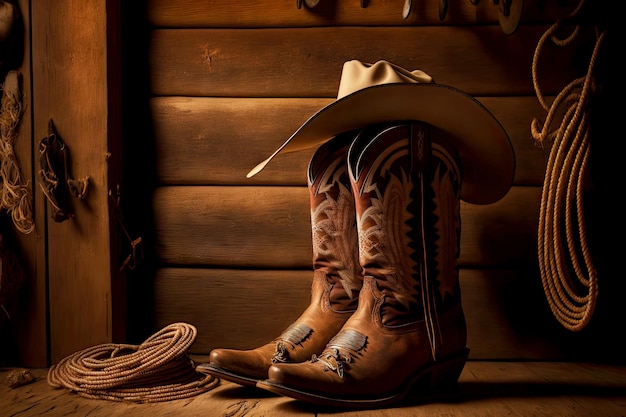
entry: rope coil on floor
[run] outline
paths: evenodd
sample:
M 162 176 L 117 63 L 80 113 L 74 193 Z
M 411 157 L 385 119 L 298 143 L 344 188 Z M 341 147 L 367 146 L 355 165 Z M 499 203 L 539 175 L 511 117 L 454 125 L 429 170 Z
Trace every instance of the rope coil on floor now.
M 212 389 L 218 385 L 220 380 L 212 376 L 196 372 L 193 362 L 187 355 L 187 350 L 195 340 L 197 331 L 194 326 L 184 323 L 174 323 L 154 334 L 140 345 L 120 344 L 111 343 L 94 346 L 77 352 L 63 359 L 55 366 L 50 367 L 47 377 L 48 383 L 55 388 L 66 388 L 84 397 L 117 401 L 152 402 L 166 401 L 191 397 Z
M 537 62 L 542 48 L 549 39 L 558 46 L 568 46 L 580 32 L 580 27 L 576 25 L 570 35 L 563 39 L 557 38 L 556 33 L 565 21 L 558 21 L 546 31 L 539 42 L 533 58 L 532 75 L 536 94 L 542 107 L 549 112 L 542 127 L 535 118 L 531 125 L 531 134 L 537 143 L 542 144 L 548 140 L 553 140 L 546 169 L 541 199 L 538 235 L 538 255 L 542 282 L 545 294 L 553 314 L 562 326 L 572 331 L 579 331 L 589 323 L 594 311 L 598 294 L 597 273 L 588 247 L 583 202 L 583 186 L 587 179 L 590 147 L 589 126 L 590 111 L 589 102 L 594 86 L 593 70 L 596 58 L 607 32 L 598 33 L 586 75 L 571 82 L 562 90 L 549 108 L 540 91 L 537 80 Z M 562 119 L 557 129 L 549 130 L 558 113 L 562 113 Z M 574 19 L 582 9 L 584 1 L 582 1 L 566 20 Z

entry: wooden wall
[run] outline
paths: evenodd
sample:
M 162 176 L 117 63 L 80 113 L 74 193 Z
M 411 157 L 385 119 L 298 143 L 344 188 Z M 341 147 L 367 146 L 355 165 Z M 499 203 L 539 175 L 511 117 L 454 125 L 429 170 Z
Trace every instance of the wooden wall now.
M 145 78 L 137 69 L 135 79 L 144 83 L 148 99 L 145 126 L 135 127 L 137 146 L 126 155 L 143 161 L 127 161 L 126 181 L 135 181 L 141 195 L 149 198 L 149 205 L 138 205 L 130 223 L 144 235 L 146 256 L 130 295 L 136 314 L 128 317 L 138 332 L 148 322 L 154 330 L 176 321 L 192 323 L 199 331 L 192 352 L 203 354 L 216 347 L 252 348 L 272 339 L 308 305 L 311 274 L 310 224 L 305 169 L 312 152 L 305 151 L 280 156 L 259 175 L 247 180 L 245 174 L 275 149 L 312 114 L 335 98 L 343 62 L 353 59 L 369 62 L 385 59 L 409 69 L 423 69 L 439 83 L 451 85 L 477 97 L 499 119 L 511 137 L 518 163 L 513 187 L 501 201 L 485 206 L 462 204 L 461 281 L 472 359 L 534 359 L 594 357 L 598 343 L 612 343 L 613 333 L 599 330 L 570 333 L 556 323 L 545 300 L 537 267 L 537 230 L 542 183 L 549 149 L 536 146 L 530 135 L 531 119 L 545 117 L 532 85 L 531 64 L 537 43 L 549 25 L 572 10 L 574 1 L 525 0 L 521 25 L 513 35 L 503 34 L 493 2 L 450 1 L 446 19 L 439 20 L 437 2 L 415 2 L 408 20 L 401 17 L 403 1 L 370 0 L 364 9 L 357 0 L 337 1 L 322 0 L 315 9 L 297 9 L 295 0 L 260 0 L 255 2 L 146 0 Z M 580 71 L 576 63 L 585 45 L 550 49 L 538 70 L 544 95 L 555 96 Z
M 120 5 L 120 1 L 100 0 L 85 2 L 72 0 L 31 2 L 21 0 L 9 2 L 20 7 L 14 30 L 20 40 L 21 58 L 11 70 L 19 71 L 22 79 L 22 119 L 18 127 L 19 136 L 15 144 L 15 152 L 24 181 L 30 192 L 32 215 L 36 230 L 26 234 L 7 226 L 2 232 L 3 243 L 12 248 L 22 265 L 23 278 L 19 290 L 10 295 L 19 307 L 10 316 L 5 329 L 0 326 L 0 362 L 33 367 L 47 366 L 80 349 L 97 344 L 123 340 L 125 336 L 124 285 L 123 272 L 119 270 L 119 227 L 109 209 L 109 191 L 115 191 L 121 172 L 121 118 Z M 41 191 L 40 141 L 47 136 L 50 119 L 66 146 L 65 153 L 68 172 L 74 179 L 90 178 L 85 199 L 70 198 L 65 209 L 73 212 L 73 219 L 62 222 L 54 222 L 52 206 Z M 59 181 L 59 190 L 67 186 Z

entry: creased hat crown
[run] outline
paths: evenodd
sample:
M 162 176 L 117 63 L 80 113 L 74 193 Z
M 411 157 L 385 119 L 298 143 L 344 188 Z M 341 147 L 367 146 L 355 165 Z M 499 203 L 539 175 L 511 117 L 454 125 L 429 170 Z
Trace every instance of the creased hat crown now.
M 409 71 L 387 61 L 379 61 L 374 64 L 369 64 L 354 60 L 344 62 L 337 98 L 340 99 L 354 93 L 359 90 L 376 85 L 396 83 L 429 83 L 433 82 L 432 77 L 420 70 Z

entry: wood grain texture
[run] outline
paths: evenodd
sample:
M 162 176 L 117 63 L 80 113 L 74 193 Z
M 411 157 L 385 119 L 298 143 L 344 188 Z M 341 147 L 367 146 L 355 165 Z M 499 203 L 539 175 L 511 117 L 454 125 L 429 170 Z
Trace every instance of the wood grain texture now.
M 158 188 L 154 195 L 155 226 L 158 256 L 164 264 L 206 266 L 210 265 L 249 268 L 310 268 L 312 259 L 309 197 L 306 187 L 199 187 L 177 186 Z M 526 265 L 536 261 L 536 236 L 540 191 L 540 187 L 515 187 L 500 202 L 482 206 L 463 203 L 461 209 L 462 228 L 460 264 L 465 266 L 492 265 Z
M 310 266 L 312 258 L 310 218 L 308 192 L 304 187 L 182 187 L 164 187 L 156 190 L 153 205 L 155 209 L 155 226 L 157 237 L 159 258 L 165 263 L 179 265 L 204 265 L 250 267 L 298 268 Z
M 46 369 L 34 369 L 33 373 L 37 378 L 35 382 L 12 390 L 4 384 L 0 386 L 0 407 L 7 415 L 29 417 L 45 415 L 51 417 L 69 415 L 99 417 L 133 416 L 138 417 L 162 417 L 175 415 L 182 417 L 203 416 L 256 417 L 266 416 L 351 417 L 490 417 L 495 416 L 532 417 L 619 417 L 626 413 L 626 367 L 584 363 L 540 362 L 493 362 L 469 361 L 463 370 L 456 388 L 435 398 L 412 400 L 393 408 L 355 411 L 328 408 L 305 404 L 254 389 L 247 389 L 223 380 L 217 388 L 191 398 L 158 403 L 141 404 L 90 399 L 84 398 L 63 389 L 55 389 L 46 383 Z M 0 377 L 4 379 L 9 370 L 0 369 Z
M 257 270 L 196 269 L 184 268 L 163 268 L 158 271 L 155 281 L 155 322 L 158 328 L 171 323 L 183 321 L 194 325 L 198 330 L 198 336 L 190 351 L 201 354 L 208 354 L 211 349 L 217 347 L 252 348 L 269 342 L 294 321 L 310 302 L 311 271 L 278 270 L 261 271 Z
M 150 31 L 150 77 L 152 94 L 166 96 L 273 97 L 336 97 L 343 63 L 355 59 L 365 62 L 373 62 L 384 59 L 411 70 L 420 69 L 432 76 L 436 82 L 453 86 L 475 96 L 499 96 L 534 95 L 531 73 L 533 55 L 539 40 L 548 26 L 523 26 L 515 36 L 504 36 L 498 26 L 392 27 L 340 27 L 323 28 L 213 29 L 159 29 Z M 555 95 L 570 81 L 580 76 L 586 68 L 579 68 L 573 56 L 582 53 L 577 41 L 569 47 L 563 48 L 546 46 L 538 67 L 538 78 L 545 95 Z
M 113 75 L 108 73 L 107 1 L 84 2 L 69 0 L 65 1 L 41 1 L 32 9 L 33 115 L 34 136 L 37 141 L 48 135 L 48 122 L 52 119 L 71 156 L 68 167 L 73 179 L 89 178 L 88 192 L 84 200 L 71 198 L 76 217 L 63 223 L 54 223 L 49 210 L 46 232 L 47 244 L 50 360 L 54 362 L 78 349 L 92 344 L 111 341 L 117 326 L 123 326 L 125 321 L 112 322 L 112 299 L 118 295 L 112 289 L 111 257 L 112 253 L 108 206 L 109 168 L 108 163 L 109 135 L 114 133 L 114 120 L 109 113 L 109 88 L 114 88 Z
M 164 185 L 306 185 L 306 168 L 314 150 L 284 154 L 277 158 L 260 174 L 250 179 L 245 177 L 248 171 L 277 148 L 311 116 L 333 100 L 317 98 L 240 98 L 177 97 L 155 97 L 150 100 L 159 182 Z M 516 169 L 514 185 L 542 185 L 550 143 L 543 149 L 536 145 L 531 136 L 530 124 L 533 119 L 543 120 L 546 114 L 536 97 L 478 97 L 480 101 L 488 108 L 501 123 L 510 137 L 516 156 Z

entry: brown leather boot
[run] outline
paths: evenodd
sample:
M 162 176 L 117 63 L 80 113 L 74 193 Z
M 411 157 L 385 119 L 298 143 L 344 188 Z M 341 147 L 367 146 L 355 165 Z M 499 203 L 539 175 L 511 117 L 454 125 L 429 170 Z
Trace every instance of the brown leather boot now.
M 319 148 L 311 159 L 308 170 L 308 182 L 310 193 L 313 248 L 313 276 L 310 305 L 282 334 L 271 342 L 253 350 L 214 349 L 210 354 L 210 362 L 198 365 L 197 370 L 246 386 L 255 386 L 258 380 L 267 378 L 268 368 L 274 363 L 302 362 L 321 352 L 325 346 L 357 308 L 359 291 L 362 285 L 362 271 L 358 259 L 358 240 L 355 209 L 346 162 L 348 148 L 354 137 L 354 132 L 335 138 Z
M 426 124 L 409 122 L 394 126 L 381 126 L 365 129 L 356 139 L 349 152 L 348 163 L 355 197 L 358 223 L 360 260 L 365 276 L 357 310 L 321 353 L 309 361 L 297 364 L 275 364 L 270 367 L 267 380 L 258 382 L 257 386 L 275 393 L 318 404 L 356 408 L 372 408 L 390 405 L 404 399 L 410 391 L 431 392 L 447 384 L 455 385 L 468 357 L 466 324 L 462 308 L 457 266 L 460 232 L 460 197 L 461 175 L 455 150 L 448 145 L 443 134 Z

